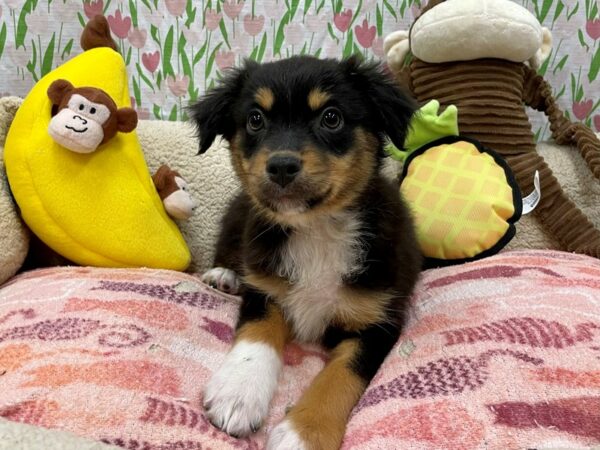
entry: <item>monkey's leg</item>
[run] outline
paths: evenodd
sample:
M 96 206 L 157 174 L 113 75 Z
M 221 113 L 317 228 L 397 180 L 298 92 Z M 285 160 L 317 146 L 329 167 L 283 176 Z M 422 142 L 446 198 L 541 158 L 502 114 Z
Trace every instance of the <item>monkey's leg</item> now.
M 530 191 L 533 187 L 533 177 L 536 170 L 540 173 L 541 200 L 535 211 L 543 226 L 556 237 L 566 250 L 600 258 L 600 232 L 571 200 L 567 197 L 551 170 L 540 155 L 532 152 L 506 157 L 521 188 L 526 192 Z
M 524 95 L 524 100 L 527 105 L 539 111 L 543 111 L 548 118 L 553 139 L 559 144 L 575 145 L 595 177 L 600 180 L 600 141 L 593 131 L 584 125 L 579 123 L 573 123 L 565 116 L 552 94 L 551 86 L 539 75 L 531 69 L 527 67 Z

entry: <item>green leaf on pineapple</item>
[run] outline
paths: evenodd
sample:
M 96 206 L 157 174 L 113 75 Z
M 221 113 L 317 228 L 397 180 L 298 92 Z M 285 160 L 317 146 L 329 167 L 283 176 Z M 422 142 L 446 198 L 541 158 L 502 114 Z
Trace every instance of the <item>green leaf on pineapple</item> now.
M 41 76 L 44 76 L 52 70 L 52 67 L 54 55 L 55 37 L 56 33 L 53 33 L 52 37 L 45 52 L 42 60 L 41 71 Z

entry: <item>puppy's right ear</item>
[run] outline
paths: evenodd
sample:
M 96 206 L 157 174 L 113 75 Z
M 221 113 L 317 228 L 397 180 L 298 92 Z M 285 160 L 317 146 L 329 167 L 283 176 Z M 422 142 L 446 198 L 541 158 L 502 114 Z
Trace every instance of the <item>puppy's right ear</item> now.
M 242 68 L 233 69 L 220 81 L 219 85 L 209 91 L 196 103 L 189 107 L 189 114 L 195 125 L 200 143 L 199 154 L 205 153 L 214 141 L 217 135 L 223 135 L 225 139 L 231 139 L 235 132 L 235 124 L 233 114 L 233 107 L 251 70 L 256 67 L 256 63 L 247 60 Z

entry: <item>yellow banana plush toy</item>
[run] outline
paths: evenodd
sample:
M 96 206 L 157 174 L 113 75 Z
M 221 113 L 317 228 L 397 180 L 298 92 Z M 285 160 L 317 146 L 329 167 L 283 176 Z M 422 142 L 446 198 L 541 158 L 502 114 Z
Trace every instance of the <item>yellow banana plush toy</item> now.
M 190 262 L 190 252 L 177 226 L 168 216 L 151 178 L 134 128 L 137 118 L 131 109 L 124 60 L 112 48 L 102 47 L 88 50 L 49 73 L 35 85 L 18 110 L 7 137 L 4 155 L 8 179 L 24 221 L 41 240 L 56 252 L 77 264 L 108 267 L 144 267 L 185 270 Z

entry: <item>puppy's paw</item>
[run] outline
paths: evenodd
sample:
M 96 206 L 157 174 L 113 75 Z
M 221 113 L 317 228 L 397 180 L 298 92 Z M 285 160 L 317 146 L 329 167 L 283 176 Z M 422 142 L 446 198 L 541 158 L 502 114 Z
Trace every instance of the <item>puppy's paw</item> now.
M 282 364 L 280 357 L 272 347 L 264 343 L 240 341 L 236 344 L 227 356 L 223 365 L 210 379 L 205 389 L 204 398 L 204 404 L 209 420 L 217 427 L 233 436 L 242 437 L 256 431 L 261 425 L 268 413 L 270 401 L 275 391 Z
M 239 293 L 240 287 L 240 279 L 236 273 L 232 270 L 220 267 L 216 267 L 207 271 L 202 275 L 201 280 L 212 287 L 229 294 L 235 295 Z
M 308 450 L 308 446 L 294 429 L 289 420 L 284 420 L 273 429 L 269 435 L 266 450 Z

